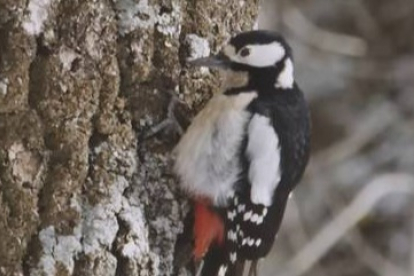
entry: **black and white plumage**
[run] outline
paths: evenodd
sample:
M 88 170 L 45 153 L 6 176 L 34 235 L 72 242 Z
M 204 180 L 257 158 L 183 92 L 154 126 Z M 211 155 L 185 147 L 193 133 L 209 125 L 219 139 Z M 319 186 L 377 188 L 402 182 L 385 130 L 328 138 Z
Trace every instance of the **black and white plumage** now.
M 250 31 L 233 37 L 219 55 L 194 61 L 195 65 L 218 67 L 225 70 L 229 83 L 225 83 L 223 91 L 212 98 L 206 106 L 195 118 L 175 149 L 175 171 L 180 178 L 182 187 L 195 198 L 207 199 L 211 209 L 218 213 L 224 224 L 224 243 L 211 241 L 207 246 L 201 275 L 208 276 L 241 275 L 244 260 L 257 260 L 265 256 L 270 250 L 281 222 L 288 197 L 301 178 L 309 157 L 309 145 L 310 127 L 308 109 L 302 93 L 293 78 L 293 65 L 291 51 L 284 39 L 275 33 L 264 31 Z M 198 218 L 195 212 L 196 224 Z

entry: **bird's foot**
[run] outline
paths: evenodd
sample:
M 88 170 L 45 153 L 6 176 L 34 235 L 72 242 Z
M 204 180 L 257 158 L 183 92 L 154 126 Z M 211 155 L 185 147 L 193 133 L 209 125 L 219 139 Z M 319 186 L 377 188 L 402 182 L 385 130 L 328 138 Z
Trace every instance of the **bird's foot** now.
M 183 128 L 177 119 L 174 113 L 176 107 L 179 102 L 180 102 L 177 96 L 172 92 L 168 92 L 169 95 L 170 93 L 170 99 L 167 110 L 167 114 L 166 118 L 159 123 L 155 125 L 150 127 L 149 129 L 144 132 L 143 136 L 144 140 L 152 137 L 157 134 L 166 129 L 173 129 L 177 134 L 181 136 L 184 132 Z
M 258 276 L 258 268 L 259 260 L 253 260 L 252 262 L 251 260 L 250 268 L 248 274 L 248 276 Z

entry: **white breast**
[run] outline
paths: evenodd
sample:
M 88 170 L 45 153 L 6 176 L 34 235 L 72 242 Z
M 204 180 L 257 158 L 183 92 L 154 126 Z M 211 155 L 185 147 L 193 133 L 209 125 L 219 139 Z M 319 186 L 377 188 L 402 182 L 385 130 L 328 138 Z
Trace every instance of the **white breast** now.
M 246 106 L 258 95 L 254 92 L 250 92 L 232 96 L 220 94 L 213 97 L 206 106 L 195 118 L 175 149 L 174 153 L 175 157 L 175 171 L 180 178 L 182 187 L 191 193 L 196 196 L 204 196 L 210 198 L 216 204 L 220 205 L 224 204 L 227 198 L 232 192 L 233 186 L 239 175 L 240 171 L 238 156 L 238 151 L 244 135 L 246 124 L 249 119 L 249 112 L 245 110 Z

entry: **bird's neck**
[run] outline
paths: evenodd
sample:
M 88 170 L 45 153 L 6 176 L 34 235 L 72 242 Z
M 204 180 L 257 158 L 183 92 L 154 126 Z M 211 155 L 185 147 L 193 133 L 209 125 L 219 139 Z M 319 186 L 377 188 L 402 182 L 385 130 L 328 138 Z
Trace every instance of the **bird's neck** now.
M 238 71 L 226 70 L 228 71 L 224 71 L 221 73 L 222 83 L 222 91 L 237 91 L 248 87 L 249 81 L 249 74 L 246 72 L 242 71 Z
M 258 91 L 269 91 L 274 90 L 276 83 L 277 77 L 277 73 L 273 68 L 271 69 L 263 69 L 255 71 L 254 71 L 250 73 L 249 84 L 251 87 L 255 87 Z
M 264 92 L 266 93 L 272 91 L 285 91 L 293 89 L 295 81 L 294 78 L 293 64 L 290 58 L 286 58 L 274 67 L 259 69 L 250 73 L 249 84 L 250 86 L 257 87 L 258 92 Z

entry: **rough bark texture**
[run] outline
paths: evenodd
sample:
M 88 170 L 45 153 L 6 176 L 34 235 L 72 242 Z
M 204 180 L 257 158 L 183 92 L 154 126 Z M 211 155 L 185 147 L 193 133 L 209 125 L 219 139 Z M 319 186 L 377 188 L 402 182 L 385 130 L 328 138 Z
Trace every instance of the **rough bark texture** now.
M 182 227 L 181 221 L 186 211 L 186 200 L 180 194 L 170 169 L 169 154 L 178 136 L 168 129 L 168 119 L 165 130 L 147 139 L 148 129 L 166 119 L 169 103 L 176 98 L 182 114 L 189 119 L 217 86 L 215 79 L 208 71 L 187 71 L 184 64 L 187 57 L 207 54 L 235 32 L 252 28 L 257 16 L 257 1 L 221 0 L 112 0 L 0 0 L 0 275 L 167 275 L 171 273 L 175 239 Z

